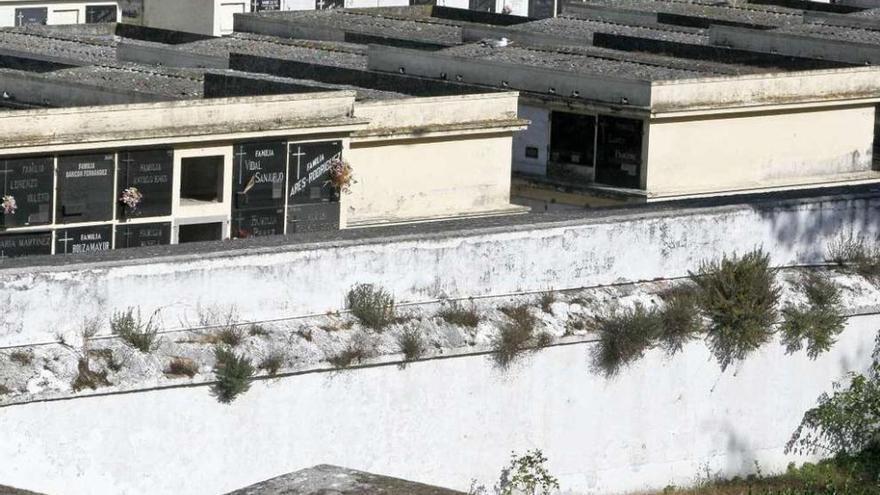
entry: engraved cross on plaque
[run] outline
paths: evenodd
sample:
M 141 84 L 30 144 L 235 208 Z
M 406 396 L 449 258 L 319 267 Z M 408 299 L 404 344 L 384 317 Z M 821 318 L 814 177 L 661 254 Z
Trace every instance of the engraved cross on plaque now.
M 60 240 L 58 241 L 64 243 L 64 253 L 61 254 L 68 254 L 68 244 L 76 239 L 70 237 L 67 230 L 64 230 L 64 237 L 57 240 Z

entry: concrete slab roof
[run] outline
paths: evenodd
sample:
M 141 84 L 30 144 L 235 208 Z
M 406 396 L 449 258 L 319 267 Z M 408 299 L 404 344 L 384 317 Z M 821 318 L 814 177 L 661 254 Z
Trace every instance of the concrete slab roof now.
M 248 33 L 234 33 L 233 35 L 174 45 L 162 45 L 178 51 L 210 56 L 228 57 L 230 53 L 243 53 L 304 62 L 319 63 L 323 65 L 356 69 L 366 69 L 366 46 L 342 42 L 291 39 Z M 132 41 L 133 43 L 146 44 L 146 42 Z M 149 43 L 153 45 L 161 45 L 156 43 Z
M 783 27 L 773 30 L 773 33 L 802 35 L 817 38 L 876 45 L 880 43 L 880 20 L 878 20 L 878 30 L 855 27 L 849 27 L 837 25 L 830 25 L 822 23 L 808 23 Z
M 201 71 L 159 67 L 149 67 L 133 64 L 115 63 L 111 65 L 102 65 L 77 67 L 44 73 L 43 76 L 51 80 L 88 84 L 120 90 L 140 92 L 153 95 L 162 96 L 168 99 L 177 99 L 200 98 L 203 94 L 203 76 Z
M 555 50 L 512 46 L 497 48 L 487 44 L 476 43 L 446 49 L 439 53 L 473 59 L 536 67 L 558 71 L 611 76 L 643 81 L 689 79 L 710 76 L 748 74 L 766 71 L 753 67 L 687 60 L 654 55 L 622 52 L 594 47 L 568 47 Z
M 232 492 L 226 495 L 362 495 L 371 494 L 394 495 L 463 495 L 463 493 L 444 488 L 409 481 L 330 465 L 320 465 L 284 475 Z
M 329 40 L 334 34 L 340 36 L 344 33 L 350 33 L 378 37 L 389 37 L 450 46 L 460 43 L 463 22 L 415 15 L 419 10 L 413 9 L 409 15 L 395 15 L 382 11 L 373 12 L 353 9 L 334 9 L 319 11 L 289 11 L 263 12 L 251 15 L 294 26 L 298 25 L 310 30 L 324 30 Z
M 652 25 L 640 25 L 632 23 L 612 22 L 599 19 L 590 19 L 572 16 L 561 16 L 512 26 L 508 29 L 518 31 L 535 32 L 550 35 L 577 38 L 586 37 L 589 41 L 594 33 L 606 33 L 633 36 L 650 39 L 696 44 L 707 44 L 709 39 L 705 29 L 674 26 Z
M 768 28 L 776 27 L 803 22 L 803 10 L 767 5 L 728 1 L 702 0 L 582 0 L 573 2 L 572 5 L 597 6 L 653 13 L 668 16 L 681 16 L 699 19 L 711 23 L 718 23 L 734 25 L 745 25 Z M 667 17 L 667 19 L 658 18 L 659 22 L 680 23 L 687 25 L 687 19 L 676 19 Z
M 0 54 L 7 55 L 27 54 L 32 57 L 39 57 L 44 60 L 83 65 L 90 64 L 108 63 L 115 60 L 115 53 L 114 48 L 115 40 L 111 37 L 98 37 L 71 33 L 67 36 L 61 36 L 62 30 L 51 31 L 11 28 L 0 30 Z

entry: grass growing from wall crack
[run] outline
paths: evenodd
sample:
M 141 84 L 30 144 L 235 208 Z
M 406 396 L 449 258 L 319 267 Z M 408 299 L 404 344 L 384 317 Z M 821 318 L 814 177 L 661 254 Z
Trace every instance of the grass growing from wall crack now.
M 346 306 L 361 323 L 370 328 L 377 330 L 381 330 L 395 321 L 395 301 L 392 295 L 383 288 L 370 284 L 357 284 L 350 289 L 346 297 Z
M 531 314 L 529 305 L 524 304 L 513 306 L 508 306 L 500 309 L 508 319 L 500 325 L 498 333 L 492 341 L 492 347 L 494 359 L 497 365 L 502 368 L 507 368 L 511 363 L 528 350 L 534 349 L 539 343 L 536 328 L 537 320 L 535 316 Z
M 273 350 L 260 361 L 258 368 L 266 372 L 270 376 L 275 376 L 284 365 L 287 358 L 283 351 L 277 350 Z
M 407 328 L 397 336 L 397 343 L 400 351 L 404 356 L 405 361 L 413 361 L 418 359 L 424 355 L 426 351 L 426 346 L 422 334 L 415 328 Z
M 134 308 L 130 307 L 123 311 L 116 312 L 111 316 L 110 321 L 111 332 L 119 337 L 130 346 L 144 353 L 150 353 L 158 348 L 158 335 L 159 329 L 154 320 L 156 313 L 155 313 L 145 320 L 141 317 L 140 308 L 136 313 Z
M 473 303 L 467 307 L 458 302 L 453 302 L 445 305 L 438 311 L 437 316 L 444 320 L 448 324 L 456 325 L 469 328 L 476 328 L 482 319 Z
M 102 386 L 107 386 L 111 385 L 107 378 L 107 371 L 96 372 L 92 370 L 90 366 L 90 361 L 87 356 L 78 360 L 77 371 L 77 375 L 72 384 L 72 388 L 75 393 L 87 388 L 94 390 Z
M 845 268 L 873 281 L 877 281 L 880 276 L 880 248 L 874 245 L 870 245 L 863 237 L 854 237 L 850 235 L 841 235 L 828 245 L 826 260 L 835 263 L 841 268 Z
M 250 386 L 250 381 L 255 371 L 250 359 L 243 355 L 236 354 L 232 349 L 218 344 L 215 348 L 215 356 L 216 360 L 213 370 L 216 381 L 211 388 L 211 393 L 222 403 L 231 403 L 240 395 L 249 390 Z
M 14 362 L 22 366 L 28 366 L 32 364 L 33 359 L 33 355 L 31 352 L 23 351 L 14 351 L 9 355 L 9 359 Z
M 601 373 L 610 378 L 616 375 L 624 368 L 636 360 L 641 358 L 652 345 L 662 330 L 663 321 L 660 312 L 654 308 L 647 308 L 641 304 L 637 304 L 633 307 L 624 309 L 614 307 L 606 314 L 596 316 L 596 329 L 599 335 L 599 340 L 592 348 L 592 362 L 594 370 Z
M 195 361 L 191 359 L 183 357 L 173 357 L 164 371 L 164 374 L 170 376 L 184 376 L 192 378 L 198 373 L 199 368 Z
M 553 314 L 552 305 L 557 301 L 557 297 L 556 293 L 552 291 L 548 291 L 541 294 L 539 300 L 539 304 L 543 312 L 549 314 Z
M 376 352 L 375 348 L 375 344 L 369 334 L 362 332 L 354 334 L 341 352 L 327 357 L 327 361 L 335 367 L 341 369 L 363 361 L 374 356 Z

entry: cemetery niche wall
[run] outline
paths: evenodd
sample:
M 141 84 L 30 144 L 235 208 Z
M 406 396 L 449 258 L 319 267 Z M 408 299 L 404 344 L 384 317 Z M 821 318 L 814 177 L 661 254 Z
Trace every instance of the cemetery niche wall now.
M 179 220 L 175 200 L 183 197 L 183 184 L 175 184 L 175 151 L 170 148 L 123 150 L 110 153 L 63 154 L 55 156 L 13 157 L 0 160 L 0 178 L 3 190 L 0 218 L 0 259 L 32 255 L 59 254 L 79 254 L 117 249 L 166 245 L 175 241 L 173 233 Z M 330 164 L 342 157 L 343 141 L 295 142 L 277 140 L 230 144 L 233 155 L 232 182 L 233 198 L 228 216 L 231 239 L 340 229 L 339 195 L 330 182 Z M 187 231 L 177 236 L 177 243 L 193 239 L 190 231 L 202 225 L 187 215 L 179 226 Z M 210 226 L 218 225 L 216 216 L 211 216 Z

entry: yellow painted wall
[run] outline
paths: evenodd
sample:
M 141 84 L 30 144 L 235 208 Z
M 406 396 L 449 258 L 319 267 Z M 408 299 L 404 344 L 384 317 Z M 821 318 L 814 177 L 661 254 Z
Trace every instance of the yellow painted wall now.
M 352 188 L 352 192 L 340 198 L 348 226 L 434 219 L 455 216 L 510 212 L 516 208 L 510 205 L 511 148 L 512 138 L 510 132 L 500 135 L 451 136 L 442 138 L 402 141 L 395 143 L 352 143 L 348 155 L 357 183 Z
M 647 187 L 649 194 L 657 196 L 799 185 L 857 179 L 872 176 L 871 170 L 874 118 L 874 105 L 856 107 L 732 114 L 656 119 L 650 121 L 647 169 Z

